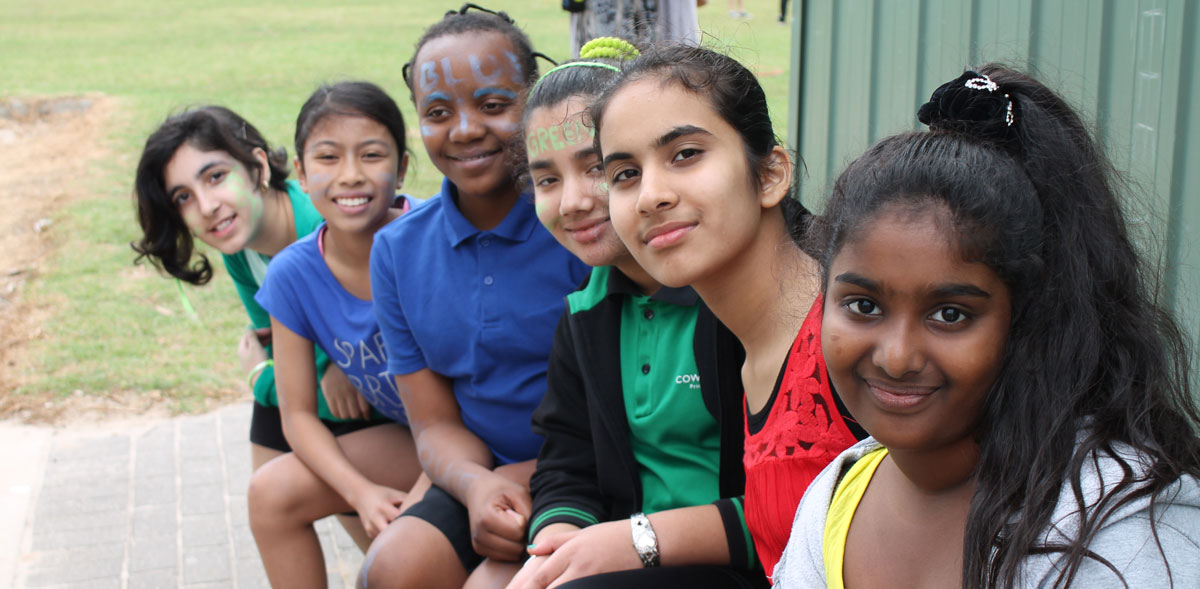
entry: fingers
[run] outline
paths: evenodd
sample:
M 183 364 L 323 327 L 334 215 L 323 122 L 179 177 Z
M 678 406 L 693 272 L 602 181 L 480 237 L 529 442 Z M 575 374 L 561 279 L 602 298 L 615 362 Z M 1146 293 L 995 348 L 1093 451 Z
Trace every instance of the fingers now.
M 272 333 L 270 327 L 256 328 L 253 331 L 254 336 L 260 345 L 264 347 L 270 345 L 272 341 Z
M 371 413 L 371 406 L 363 396 L 356 391 L 356 393 L 354 397 L 357 402 L 359 411 L 358 416 L 359 419 L 367 419 Z

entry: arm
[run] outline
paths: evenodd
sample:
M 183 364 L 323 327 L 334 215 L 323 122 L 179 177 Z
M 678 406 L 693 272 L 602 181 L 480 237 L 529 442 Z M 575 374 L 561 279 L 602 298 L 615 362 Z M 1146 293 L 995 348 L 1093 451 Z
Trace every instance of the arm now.
M 509 465 L 510 476 L 494 472 L 492 454 L 485 444 L 463 424 L 450 381 L 445 377 L 425 368 L 415 372 L 396 376 L 397 386 L 406 409 L 423 470 L 434 483 L 452 495 L 467 507 L 470 515 L 473 545 L 477 553 L 489 558 L 511 561 L 520 557 L 524 548 L 524 531 L 531 509 L 528 484 L 531 463 L 519 463 L 525 468 Z
M 532 417 L 532 430 L 545 438 L 530 485 L 533 498 L 533 514 L 529 535 L 533 539 L 544 529 L 559 523 L 568 524 L 574 530 L 598 523 L 607 513 L 600 491 L 586 390 L 581 375 L 569 320 L 569 312 L 565 311 L 557 326 L 548 368 L 546 393 Z
M 629 520 L 618 520 L 594 525 L 581 530 L 554 534 L 548 527 L 529 551 L 535 557 L 513 580 L 509 587 L 517 589 L 542 589 L 582 577 L 609 572 L 642 568 L 643 564 L 633 546 L 631 526 Z M 661 511 L 648 516 L 657 538 L 662 566 L 680 566 L 702 564 L 729 565 L 729 548 L 721 515 L 713 504 Z
M 284 432 L 295 453 L 311 470 L 344 498 L 359 514 L 369 536 L 373 538 L 393 519 L 399 515 L 398 507 L 407 496 L 404 492 L 375 484 L 362 475 L 349 461 L 334 437 L 317 416 L 316 387 L 317 380 L 311 341 L 297 334 L 278 321 L 272 320 L 277 362 L 281 369 L 277 373 L 280 406 Z

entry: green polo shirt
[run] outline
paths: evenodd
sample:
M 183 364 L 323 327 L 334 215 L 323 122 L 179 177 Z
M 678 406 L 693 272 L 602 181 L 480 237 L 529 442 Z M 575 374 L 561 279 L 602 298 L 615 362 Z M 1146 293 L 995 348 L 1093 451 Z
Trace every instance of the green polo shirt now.
M 694 337 L 700 299 L 691 288 L 663 288 L 653 296 L 627 296 L 622 304 L 620 336 L 623 397 L 632 438 L 632 449 L 638 463 L 643 492 L 643 510 L 648 513 L 681 507 L 708 504 L 719 499 L 720 432 L 718 423 L 706 407 L 702 395 L 694 352 Z

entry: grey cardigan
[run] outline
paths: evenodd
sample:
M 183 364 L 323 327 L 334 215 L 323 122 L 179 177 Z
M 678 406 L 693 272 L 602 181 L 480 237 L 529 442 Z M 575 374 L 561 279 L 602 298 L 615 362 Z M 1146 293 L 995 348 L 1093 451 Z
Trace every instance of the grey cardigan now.
M 1090 550 L 1109 561 L 1124 578 L 1124 582 L 1105 565 L 1093 559 L 1085 559 L 1072 584 L 1077 587 L 1157 587 L 1200 588 L 1200 479 L 1186 475 L 1158 496 L 1155 512 L 1161 554 L 1150 529 L 1150 498 L 1146 497 L 1122 506 L 1110 515 L 1089 546 Z M 881 445 L 872 438 L 867 438 L 844 451 L 820 473 L 807 490 L 797 511 L 789 541 L 774 572 L 774 587 L 807 589 L 827 586 L 823 557 L 823 537 L 828 509 L 837 483 L 855 461 Z M 1104 454 L 1086 463 L 1081 476 L 1086 505 L 1095 505 L 1103 489 L 1113 487 L 1122 475 L 1120 463 L 1110 455 Z M 1063 556 L 1059 554 L 1040 554 L 1027 557 L 1019 575 L 1018 587 L 1039 588 L 1053 586 Z M 1052 518 L 1053 524 L 1046 530 L 1044 539 L 1058 543 L 1075 536 L 1079 526 L 1075 500 L 1069 485 L 1064 485 Z M 1130 448 L 1121 446 L 1116 449 L 1136 470 L 1140 463 Z

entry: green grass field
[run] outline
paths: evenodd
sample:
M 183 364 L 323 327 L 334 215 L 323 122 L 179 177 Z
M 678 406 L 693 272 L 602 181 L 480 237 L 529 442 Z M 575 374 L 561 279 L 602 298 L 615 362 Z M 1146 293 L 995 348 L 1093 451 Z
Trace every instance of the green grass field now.
M 26 299 L 50 306 L 55 313 L 31 351 L 36 363 L 25 376 L 30 383 L 14 393 L 56 394 L 160 391 L 181 411 L 195 409 L 206 394 L 244 388 L 233 348 L 247 319 L 221 266 L 208 287 L 184 288 L 201 321 L 187 320 L 174 281 L 131 267 L 133 256 L 128 244 L 138 233 L 129 190 L 142 141 L 167 115 L 189 105 L 220 102 L 253 121 L 272 143 L 291 147 L 292 126 L 299 106 L 319 82 L 364 78 L 382 86 L 398 100 L 412 129 L 413 110 L 400 72 L 422 30 L 458 2 L 362 1 L 339 7 L 306 2 L 210 0 L 206 2 L 58 0 L 54 2 L 0 0 L 0 96 L 51 95 L 100 92 L 118 99 L 117 123 L 91 178 L 93 195 L 56 214 L 53 232 L 60 248 L 25 292 Z M 698 13 L 709 44 L 724 49 L 761 74 L 778 130 L 786 121 L 790 28 L 776 24 L 778 4 L 772 0 L 745 0 L 746 8 L 757 17 L 748 21 L 730 21 L 724 1 L 713 0 Z M 529 34 L 538 50 L 557 59 L 568 57 L 567 15 L 556 1 L 523 2 L 487 1 L 487 6 L 508 11 Z M 431 195 L 441 179 L 429 163 L 417 133 L 409 131 L 409 144 L 414 157 L 405 191 Z

